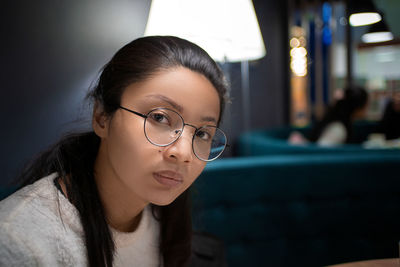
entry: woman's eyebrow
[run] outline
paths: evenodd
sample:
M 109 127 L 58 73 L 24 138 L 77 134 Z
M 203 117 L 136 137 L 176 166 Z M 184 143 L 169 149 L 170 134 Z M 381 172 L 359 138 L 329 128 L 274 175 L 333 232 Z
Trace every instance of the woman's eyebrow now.
M 207 122 L 215 122 L 213 123 L 217 124 L 217 122 L 215 118 L 214 117 L 210 117 L 206 116 L 208 117 L 202 117 L 201 120 Z
M 171 99 L 163 95 L 157 94 L 153 94 L 151 95 L 147 95 L 146 97 L 159 99 L 160 100 L 164 102 L 166 102 L 175 109 L 181 113 L 183 112 L 183 107 Z

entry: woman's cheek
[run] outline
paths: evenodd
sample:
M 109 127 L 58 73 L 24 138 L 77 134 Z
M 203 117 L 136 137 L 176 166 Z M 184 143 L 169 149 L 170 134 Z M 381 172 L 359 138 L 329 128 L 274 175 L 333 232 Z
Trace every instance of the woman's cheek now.
M 198 165 L 200 166 L 197 166 L 193 172 L 194 174 L 193 178 L 192 178 L 190 183 L 189 186 L 195 182 L 198 178 L 204 169 L 206 165 L 206 163 L 204 162 L 202 162 Z

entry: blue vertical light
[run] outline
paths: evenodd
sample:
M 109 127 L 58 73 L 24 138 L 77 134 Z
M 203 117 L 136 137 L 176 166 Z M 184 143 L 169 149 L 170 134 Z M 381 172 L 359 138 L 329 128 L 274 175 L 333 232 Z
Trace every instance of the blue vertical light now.
M 323 102 L 326 106 L 329 102 L 329 71 L 330 67 L 329 54 L 329 48 L 332 42 L 332 33 L 329 24 L 332 14 L 332 8 L 329 3 L 325 2 L 322 6 L 322 19 L 323 23 L 322 34 L 322 75 L 323 75 L 322 80 L 322 84 Z
M 308 50 L 310 61 L 309 69 L 310 89 L 310 102 L 312 108 L 315 105 L 316 101 L 316 92 L 315 65 L 315 26 L 314 17 L 311 16 L 309 20 L 309 31 L 308 46 Z M 314 119 L 314 115 L 313 112 L 311 114 L 312 120 Z

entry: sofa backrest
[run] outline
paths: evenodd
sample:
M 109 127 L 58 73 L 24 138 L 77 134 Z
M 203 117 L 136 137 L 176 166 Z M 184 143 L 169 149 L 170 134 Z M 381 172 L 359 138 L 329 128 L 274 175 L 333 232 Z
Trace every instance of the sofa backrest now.
M 332 147 L 322 147 L 312 143 L 301 145 L 295 145 L 288 143 L 287 139 L 283 139 L 275 137 L 277 132 L 289 132 L 289 129 L 276 129 L 269 131 L 261 130 L 248 132 L 240 135 L 235 145 L 235 155 L 240 156 L 278 155 L 286 155 L 309 154 L 333 154 L 337 153 L 341 154 L 345 153 L 366 154 L 364 153 L 396 154 L 400 154 L 400 149 L 396 148 L 389 149 L 383 148 L 375 148 L 367 149 L 357 144 L 349 144 Z
M 288 140 L 289 135 L 294 132 L 299 132 L 305 137 L 309 136 L 311 130 L 311 126 L 301 127 L 292 127 L 288 126 L 284 127 L 279 127 L 268 129 L 262 129 L 254 130 L 241 134 L 235 142 L 234 149 L 234 155 L 239 156 L 277 155 L 313 154 L 351 153 L 381 153 L 385 154 L 390 153 L 400 153 L 400 149 L 378 149 L 380 148 L 367 149 L 363 148 L 360 144 L 367 139 L 368 135 L 378 131 L 378 122 L 359 121 L 354 123 L 353 130 L 354 139 L 358 141 L 359 144 L 349 144 L 332 147 L 322 147 L 312 143 L 310 143 L 303 145 L 294 145 L 289 143 Z
M 318 155 L 284 156 L 272 157 L 268 156 L 224 159 L 209 163 L 205 170 L 195 183 L 193 192 L 194 208 L 194 225 L 197 230 L 205 231 L 220 237 L 225 243 L 229 266 L 320 266 L 358 260 L 398 256 L 398 242 L 400 238 L 400 155 L 359 155 L 335 154 L 322 157 Z

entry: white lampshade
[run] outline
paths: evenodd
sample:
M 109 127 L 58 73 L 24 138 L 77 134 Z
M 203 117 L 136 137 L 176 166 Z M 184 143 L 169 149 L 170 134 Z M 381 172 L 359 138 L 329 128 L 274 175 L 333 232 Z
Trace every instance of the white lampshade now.
M 195 43 L 207 51 L 214 60 L 222 62 L 225 61 L 234 62 L 248 60 L 254 60 L 263 57 L 266 53 L 262 37 L 253 6 L 251 0 L 152 0 L 149 16 L 145 31 L 145 36 L 154 35 L 171 35 L 186 39 Z
M 352 14 L 349 19 L 352 26 L 363 26 L 379 22 L 381 20 L 381 16 L 379 13 L 373 12 L 367 12 L 365 13 L 360 13 Z
M 374 43 L 390 41 L 394 38 L 392 33 L 390 32 L 376 32 L 372 33 L 367 33 L 362 36 L 362 41 L 366 43 Z

